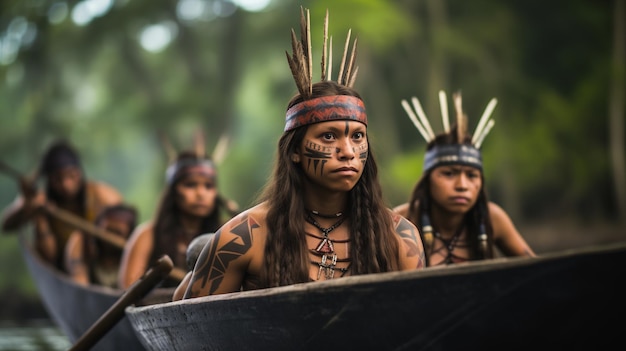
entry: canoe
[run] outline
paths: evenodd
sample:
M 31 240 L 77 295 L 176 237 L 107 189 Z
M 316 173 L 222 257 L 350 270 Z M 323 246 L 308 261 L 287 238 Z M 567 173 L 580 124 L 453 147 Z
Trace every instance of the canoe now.
M 32 248 L 28 230 L 24 230 L 20 235 L 20 248 L 30 273 L 36 285 L 43 303 L 51 318 L 73 344 L 123 295 L 123 290 L 94 285 L 86 286 L 74 283 L 68 276 L 43 260 Z M 91 350 L 116 350 L 141 351 L 146 350 L 132 328 L 127 318 L 124 317 L 96 343 Z M 174 289 L 165 289 L 159 288 L 150 293 L 140 304 L 170 301 Z
M 149 350 L 453 350 L 602 349 L 626 349 L 624 316 L 626 312 L 626 289 L 621 281 L 626 275 L 626 242 L 544 254 L 535 258 L 503 258 L 445 267 L 433 267 L 420 271 L 394 272 L 347 277 L 334 280 L 204 297 L 144 306 L 128 306 L 125 311 L 130 323 Z

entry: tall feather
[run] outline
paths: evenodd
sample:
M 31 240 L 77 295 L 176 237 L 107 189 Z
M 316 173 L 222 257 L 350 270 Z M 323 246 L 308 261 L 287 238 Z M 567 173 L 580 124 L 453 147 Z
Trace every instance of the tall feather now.
M 341 61 L 339 71 L 338 81 L 337 79 L 338 84 L 345 85 L 344 73 L 344 69 L 346 62 L 347 54 L 349 46 L 350 39 L 351 33 L 351 29 L 349 29 L 344 47 L 343 55 Z
M 197 130 L 194 137 L 194 152 L 197 158 L 204 158 L 206 154 L 206 145 L 204 133 L 200 130 Z
M 443 90 L 439 91 L 439 95 L 440 107 L 442 115 L 442 123 L 444 128 L 444 132 L 447 133 L 450 131 L 449 119 L 448 110 L 447 100 L 445 92 Z
M 310 98 L 312 91 L 311 77 L 310 73 L 312 64 L 308 55 L 310 48 L 310 43 L 308 39 L 310 35 L 306 18 L 308 19 L 309 9 L 306 10 L 306 17 L 305 16 L 303 8 L 301 6 L 301 19 L 300 23 L 301 35 L 301 41 L 298 40 L 296 36 L 295 31 L 291 28 L 292 50 L 292 54 L 291 56 L 286 52 L 288 62 L 297 87 L 300 94 L 304 99 Z
M 330 36 L 329 39 L 329 45 L 328 58 L 328 62 L 327 67 L 328 65 L 328 71 L 327 78 L 328 80 L 332 80 L 332 36 Z
M 348 82 L 347 86 L 351 88 L 354 86 L 354 83 L 356 79 L 358 72 L 359 67 L 357 65 L 356 67 L 353 73 L 352 72 L 352 77 L 351 77 L 349 82 Z
M 462 100 L 461 93 L 455 93 L 453 96 L 456 111 L 457 123 L 457 142 L 462 143 L 466 134 L 467 130 L 467 118 L 464 114 L 462 108 Z
M 327 8 L 324 21 L 323 38 L 323 50 L 321 64 L 321 81 L 325 81 L 327 80 L 326 73 L 326 68 L 328 56 L 328 26 L 329 12 Z M 327 64 L 332 65 L 332 62 Z
M 295 31 L 291 28 L 292 50 L 291 56 L 287 51 L 286 55 L 291 72 L 301 97 L 305 100 L 311 98 L 313 81 L 312 74 L 313 67 L 312 62 L 312 53 L 310 27 L 310 11 L 301 6 L 300 17 L 300 40 L 297 39 Z M 357 45 L 357 40 L 354 41 L 350 55 L 348 58 L 348 50 L 350 45 L 351 29 L 349 29 L 339 70 L 338 84 L 352 87 L 357 77 L 358 69 L 356 65 Z M 323 48 L 321 64 L 321 81 L 332 80 L 332 37 L 328 33 L 329 11 L 327 9 L 324 21 L 323 42 Z
M 481 146 L 484 139 L 488 134 L 491 129 L 495 123 L 494 119 L 490 119 L 485 126 L 480 135 L 474 143 L 473 143 L 475 147 L 479 149 Z
M 472 143 L 476 143 L 479 137 L 483 134 L 483 130 L 497 103 L 497 99 L 496 98 L 492 98 L 488 104 L 473 134 L 473 136 Z
M 160 143 L 164 150 L 165 151 L 168 163 L 174 162 L 175 161 L 177 157 L 177 153 L 176 149 L 175 149 L 167 136 L 163 131 L 159 131 L 158 136 Z
M 345 85 L 350 86 L 350 81 L 353 81 L 352 76 L 352 69 L 355 63 L 356 55 L 357 42 L 357 38 L 355 38 L 352 48 L 350 59 L 348 63 L 348 66 L 346 70 L 346 74 Z
M 301 32 L 301 37 L 305 38 L 306 42 L 302 44 L 306 49 L 305 56 L 307 63 L 307 71 L 309 91 L 309 97 L 312 93 L 312 55 L 310 26 L 310 13 L 308 9 L 306 11 L 306 21 L 304 24 L 304 32 Z M 300 22 L 303 22 L 302 17 Z
M 220 138 L 215 146 L 211 155 L 211 158 L 216 165 L 219 165 L 223 161 L 228 150 L 228 146 L 230 142 L 229 134 L 225 133 L 220 136 Z
M 410 119 L 418 130 L 424 139 L 427 143 L 431 141 L 431 137 L 424 127 L 420 122 L 409 104 L 406 100 L 402 100 L 401 103 L 402 106 L 405 110 Z

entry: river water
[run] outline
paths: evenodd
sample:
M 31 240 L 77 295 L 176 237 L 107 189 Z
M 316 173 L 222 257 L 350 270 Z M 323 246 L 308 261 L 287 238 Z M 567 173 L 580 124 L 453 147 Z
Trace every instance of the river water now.
M 17 325 L 11 322 L 4 321 L 0 321 L 0 351 L 64 351 L 69 349 L 72 345 L 62 331 L 49 320 L 34 320 L 24 324 Z

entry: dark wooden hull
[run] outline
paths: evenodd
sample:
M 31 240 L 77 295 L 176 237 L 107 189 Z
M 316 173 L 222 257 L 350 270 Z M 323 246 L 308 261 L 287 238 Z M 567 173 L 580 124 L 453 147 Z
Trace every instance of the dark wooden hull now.
M 19 238 L 23 256 L 30 272 L 36 284 L 42 300 L 50 316 L 72 343 L 78 340 L 91 326 L 95 322 L 122 296 L 123 291 L 94 285 L 84 286 L 75 283 L 66 275 L 45 262 L 32 250 L 27 233 L 22 233 Z M 91 350 L 122 350 L 126 351 L 145 350 L 126 317 L 120 320 Z M 173 291 L 169 289 L 157 289 L 150 295 L 153 300 L 162 302 L 170 299 Z
M 543 255 L 537 258 L 505 258 L 442 268 L 431 268 L 421 271 L 378 274 L 342 278 L 336 280 L 199 298 L 140 307 L 132 306 L 125 309 L 130 322 L 150 350 L 450 350 L 606 349 L 626 349 L 625 331 L 626 289 L 622 281 L 626 275 L 626 242 L 605 246 Z

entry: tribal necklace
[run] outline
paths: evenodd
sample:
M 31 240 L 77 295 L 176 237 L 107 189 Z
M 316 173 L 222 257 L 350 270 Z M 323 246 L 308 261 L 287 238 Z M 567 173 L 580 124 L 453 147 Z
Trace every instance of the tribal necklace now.
M 463 228 L 461 227 L 456 232 L 450 239 L 444 239 L 439 232 L 434 232 L 434 236 L 442 242 L 447 250 L 447 253 L 445 258 L 444 263 L 449 264 L 453 263 L 453 258 L 457 257 L 452 253 L 457 246 L 460 237 L 462 232 L 463 232 Z M 441 250 L 436 250 L 439 251 Z
M 314 250 L 314 254 L 321 255 L 321 259 L 320 262 L 311 262 L 319 266 L 318 276 L 317 279 L 319 280 L 323 271 L 325 279 L 331 279 L 334 277 L 334 273 L 336 269 L 340 270 L 342 272 L 342 276 L 347 272 L 348 268 L 336 268 L 337 262 L 349 261 L 349 259 L 342 260 L 338 260 L 334 247 L 334 243 L 350 242 L 348 240 L 331 240 L 328 236 L 330 232 L 340 226 L 344 221 L 345 219 L 340 212 L 336 217 L 340 217 L 340 219 L 328 228 L 324 228 L 309 214 L 307 214 L 306 220 L 317 228 L 322 232 L 323 237 L 319 237 L 307 233 L 307 235 L 318 238 L 321 240 Z

